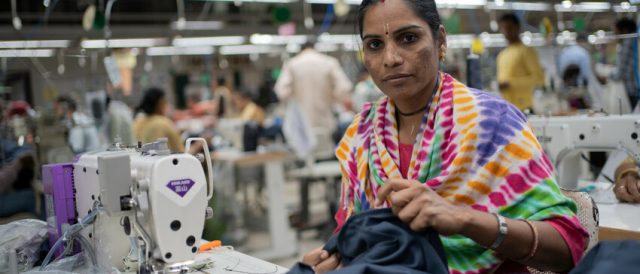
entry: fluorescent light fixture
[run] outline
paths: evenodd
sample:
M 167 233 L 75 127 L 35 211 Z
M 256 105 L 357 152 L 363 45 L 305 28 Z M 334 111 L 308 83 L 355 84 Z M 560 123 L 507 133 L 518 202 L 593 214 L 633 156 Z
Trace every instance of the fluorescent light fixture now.
M 335 4 L 336 0 L 304 0 L 307 2 L 313 4 Z M 345 0 L 345 3 L 351 5 L 361 5 L 359 4 L 363 1 L 359 0 Z
M 167 39 L 161 38 L 143 38 L 141 39 L 119 39 L 101 40 L 103 39 L 95 40 L 85 40 L 81 42 L 82 48 L 107 48 L 105 47 L 114 48 L 128 48 L 141 47 L 143 48 L 157 46 L 162 46 L 167 44 Z
M 18 50 L 0 50 L 0 57 L 14 58 L 21 57 L 25 58 L 36 57 L 52 57 L 54 54 L 54 50 L 48 49 L 20 49 Z
M 462 1 L 458 0 L 435 0 L 437 8 L 448 8 L 469 9 L 474 9 L 479 7 L 484 6 L 487 4 L 487 0 L 466 0 Z
M 170 25 L 172 30 L 219 30 L 224 27 L 224 23 L 221 21 L 187 21 L 181 22 L 177 21 L 173 21 Z
M 317 51 L 322 52 L 334 52 L 339 50 L 340 48 L 338 44 L 330 43 L 316 43 L 314 47 Z
M 556 11 L 561 12 L 598 12 L 607 11 L 611 10 L 611 4 L 607 2 L 582 2 L 573 4 L 569 1 L 563 1 L 562 4 L 557 4 L 554 6 Z
M 637 12 L 637 7 L 632 5 L 628 2 L 623 2 L 619 4 L 621 5 L 614 5 L 613 8 L 614 11 L 619 13 L 624 12 L 633 12 L 633 13 Z
M 206 46 L 216 46 L 235 45 L 239 45 L 245 43 L 246 38 L 242 36 L 219 36 L 215 37 L 189 37 L 187 38 L 183 37 L 174 39 L 172 45 L 178 47 Z
M 20 49 L 33 48 L 67 48 L 71 42 L 68 40 L 24 40 L 22 41 L 0 41 L 0 48 Z
M 552 6 L 553 5 L 545 3 L 523 2 L 514 2 L 496 1 L 487 3 L 487 8 L 490 10 L 513 10 L 534 11 L 547 11 L 551 10 Z
M 448 8 L 469 9 L 474 9 L 483 6 L 487 5 L 487 0 L 435 0 L 436 4 L 438 8 Z M 313 4 L 335 4 L 336 0 L 304 0 L 307 2 Z M 345 3 L 351 5 L 360 5 L 363 0 L 345 0 Z M 504 3 L 504 0 L 501 1 Z M 227 0 L 232 1 L 234 0 Z
M 199 47 L 153 47 L 147 48 L 146 53 L 149 56 L 165 56 L 186 55 L 210 55 L 214 54 L 215 50 L 212 46 L 201 46 Z
M 307 37 L 304 35 L 297 35 L 283 36 L 279 35 L 259 34 L 252 34 L 250 37 L 250 43 L 258 45 L 285 45 L 291 43 L 303 44 L 307 41 Z
M 277 47 L 268 45 L 237 45 L 233 46 L 222 46 L 219 50 L 221 55 L 236 55 L 257 54 L 262 54 L 279 52 L 283 50 L 281 47 Z
M 447 48 L 458 48 L 463 49 L 470 48 L 473 40 L 475 36 L 471 34 L 460 34 L 456 35 L 447 35 Z M 486 48 L 496 48 L 503 47 L 507 46 L 507 42 L 502 34 L 494 34 L 484 33 L 480 35 L 480 36 Z M 526 43 L 531 46 L 542 46 L 546 44 L 546 40 L 541 34 L 537 33 L 523 33 L 521 36 L 523 43 Z
M 342 35 L 343 34 L 338 35 L 325 34 L 318 36 L 318 42 L 323 43 L 333 43 L 337 44 L 348 43 L 353 43 L 359 41 L 360 41 L 360 39 L 358 35 L 346 35 L 348 34 Z
M 297 0 L 205 0 L 203 1 L 214 2 L 232 2 L 251 3 L 288 3 L 297 2 Z

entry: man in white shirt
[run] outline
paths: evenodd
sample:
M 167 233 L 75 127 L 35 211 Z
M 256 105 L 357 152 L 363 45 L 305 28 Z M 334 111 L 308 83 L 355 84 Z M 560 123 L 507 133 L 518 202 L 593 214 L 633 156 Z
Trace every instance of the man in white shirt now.
M 323 54 L 315 50 L 312 42 L 308 42 L 303 45 L 302 51 L 297 55 L 284 64 L 281 74 L 276 83 L 274 88 L 278 98 L 282 101 L 292 98 L 299 108 L 312 129 L 320 129 L 327 130 L 331 133 L 336 130 L 337 122 L 331 110 L 334 103 L 348 103 L 351 89 L 353 85 L 344 72 L 340 64 L 336 58 Z
M 95 151 L 101 149 L 98 132 L 93 120 L 87 115 L 77 110 L 77 104 L 71 97 L 65 96 L 60 96 L 56 101 L 54 106 L 57 114 L 63 119 L 63 121 L 69 130 L 68 135 L 68 142 L 71 148 L 74 153 L 82 153 L 90 151 Z

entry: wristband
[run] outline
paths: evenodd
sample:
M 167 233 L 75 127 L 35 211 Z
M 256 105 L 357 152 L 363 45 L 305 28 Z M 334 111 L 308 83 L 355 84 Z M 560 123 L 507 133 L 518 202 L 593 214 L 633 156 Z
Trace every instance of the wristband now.
M 495 240 L 488 248 L 494 250 L 500 246 L 506 237 L 508 230 L 507 224 L 503 216 L 500 215 L 496 213 L 492 213 L 496 218 L 498 222 L 498 234 Z

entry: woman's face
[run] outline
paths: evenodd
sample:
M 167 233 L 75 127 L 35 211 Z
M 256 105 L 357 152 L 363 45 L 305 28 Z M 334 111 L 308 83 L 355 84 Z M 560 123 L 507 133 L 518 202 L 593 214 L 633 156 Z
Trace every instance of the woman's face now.
M 379 2 L 370 7 L 363 18 L 363 39 L 364 63 L 377 86 L 388 96 L 397 102 L 404 101 L 408 102 L 427 95 L 435 85 L 439 65 L 440 53 L 446 51 L 446 44 L 439 41 L 446 41 L 446 34 L 443 27 L 438 28 L 439 39 L 435 42 L 429 25 L 421 18 L 416 16 L 404 0 L 388 0 L 383 3 Z

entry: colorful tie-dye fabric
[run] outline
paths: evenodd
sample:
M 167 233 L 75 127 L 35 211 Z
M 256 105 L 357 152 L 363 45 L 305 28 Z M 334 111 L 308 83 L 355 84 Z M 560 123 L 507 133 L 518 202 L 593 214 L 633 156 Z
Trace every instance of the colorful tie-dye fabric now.
M 427 184 L 440 195 L 456 204 L 465 205 L 484 212 L 496 212 L 506 217 L 518 219 L 541 220 L 556 218 L 566 218 L 586 235 L 576 216 L 576 207 L 572 200 L 562 195 L 552 175 L 554 170 L 548 159 L 543 153 L 523 114 L 513 106 L 501 99 L 481 91 L 468 88 L 448 75 L 441 72 L 440 86 L 424 119 L 414 147 L 407 177 Z M 341 205 L 336 216 L 339 228 L 350 216 L 374 207 L 377 191 L 387 178 L 402 178 L 400 173 L 398 134 L 394 104 L 388 97 L 384 97 L 362 111 L 347 130 L 336 151 L 343 174 Z M 495 253 L 462 236 L 441 237 L 448 257 L 451 273 L 482 273 L 491 270 L 501 262 Z

